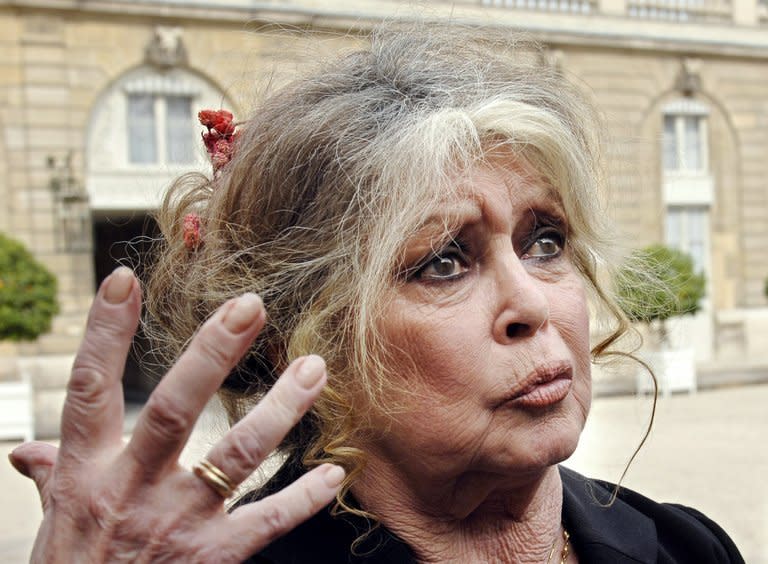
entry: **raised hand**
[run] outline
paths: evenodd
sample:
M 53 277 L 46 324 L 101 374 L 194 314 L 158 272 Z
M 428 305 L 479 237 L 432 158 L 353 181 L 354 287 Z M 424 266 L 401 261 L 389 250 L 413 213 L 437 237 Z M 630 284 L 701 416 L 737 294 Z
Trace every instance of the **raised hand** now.
M 138 321 L 141 301 L 139 285 L 130 270 L 120 267 L 104 281 L 92 306 L 85 335 L 74 364 L 63 411 L 60 448 L 37 442 L 21 445 L 10 456 L 15 468 L 35 481 L 43 503 L 43 521 L 33 548 L 32 562 L 180 561 L 189 562 L 240 562 L 332 501 L 345 474 L 341 468 L 328 464 L 316 468 L 279 493 L 254 503 L 245 505 L 229 514 L 224 511 L 224 499 L 261 463 L 315 400 L 326 382 L 325 363 L 315 355 L 294 360 L 266 397 L 211 450 L 192 473 L 178 465 L 179 455 L 200 412 L 264 325 L 265 313 L 260 299 L 252 293 L 228 301 L 203 325 L 180 358 L 156 388 L 141 414 L 128 445 L 122 443 L 123 406 L 121 372 Z

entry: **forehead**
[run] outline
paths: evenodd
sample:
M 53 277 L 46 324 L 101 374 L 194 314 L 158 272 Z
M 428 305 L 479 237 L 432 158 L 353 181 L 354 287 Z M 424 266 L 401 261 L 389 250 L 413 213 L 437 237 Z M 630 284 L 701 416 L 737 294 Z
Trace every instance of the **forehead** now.
M 433 212 L 424 223 L 424 228 L 429 226 L 443 228 L 458 224 L 463 224 L 498 219 L 496 216 L 514 211 L 547 211 L 561 216 L 565 215 L 559 193 L 545 178 L 529 165 L 513 159 L 494 159 L 468 168 L 457 179 L 453 188 L 437 204 Z

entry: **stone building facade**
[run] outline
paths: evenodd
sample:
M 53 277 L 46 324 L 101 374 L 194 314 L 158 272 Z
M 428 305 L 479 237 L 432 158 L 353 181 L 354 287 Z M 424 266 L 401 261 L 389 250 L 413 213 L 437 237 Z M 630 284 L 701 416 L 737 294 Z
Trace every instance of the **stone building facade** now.
M 369 0 L 350 1 L 148 0 L 8 0 L 0 4 L 0 229 L 23 241 L 58 277 L 62 310 L 49 334 L 30 344 L 0 343 L 0 381 L 27 375 L 34 383 L 38 433 L 55 434 L 68 366 L 82 335 L 85 317 L 97 284 L 119 261 L 128 259 L 139 250 L 120 242 L 152 231 L 150 213 L 160 200 L 163 187 L 181 172 L 206 166 L 193 116 L 202 107 L 228 107 L 243 117 L 261 89 L 289 78 L 305 61 L 355 44 L 357 35 L 384 18 L 448 18 L 461 23 L 501 27 L 538 39 L 546 48 L 543 64 L 554 65 L 584 85 L 605 117 L 608 134 L 606 160 L 613 214 L 624 235 L 616 242 L 629 248 L 662 241 L 690 252 L 709 281 L 704 311 L 682 323 L 677 339 L 696 342 L 699 363 L 735 367 L 768 361 L 768 310 L 763 290 L 768 273 L 768 3 L 764 0 L 501 0 L 425 1 L 419 4 Z M 142 370 L 133 366 L 133 390 L 142 393 Z

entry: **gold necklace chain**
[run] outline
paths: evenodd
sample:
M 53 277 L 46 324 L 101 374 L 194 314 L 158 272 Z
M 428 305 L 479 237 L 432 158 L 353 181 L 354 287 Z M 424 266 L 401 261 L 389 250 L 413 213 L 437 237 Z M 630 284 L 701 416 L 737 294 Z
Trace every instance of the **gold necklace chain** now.
M 564 545 L 561 554 L 560 564 L 565 564 L 569 553 L 569 533 L 563 527 L 563 535 Z M 550 564 L 551 561 L 554 554 L 557 543 L 557 537 L 556 537 L 549 554 L 546 564 Z

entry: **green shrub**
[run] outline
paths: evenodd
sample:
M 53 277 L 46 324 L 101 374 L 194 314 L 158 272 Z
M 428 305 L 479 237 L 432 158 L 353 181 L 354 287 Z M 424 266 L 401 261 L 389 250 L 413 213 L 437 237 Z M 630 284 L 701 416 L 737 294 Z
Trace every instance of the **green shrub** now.
M 56 278 L 19 242 L 0 234 L 0 341 L 7 340 L 13 341 L 34 340 L 40 335 L 50 330 L 52 318 L 59 310 Z
M 617 275 L 617 289 L 621 307 L 629 319 L 650 324 L 655 321 L 660 322 L 661 342 L 666 342 L 667 334 L 664 322 L 671 317 L 696 313 L 701 308 L 701 301 L 705 294 L 705 275 L 695 273 L 692 259 L 686 253 L 661 245 L 652 245 L 641 250 L 635 251 Z

